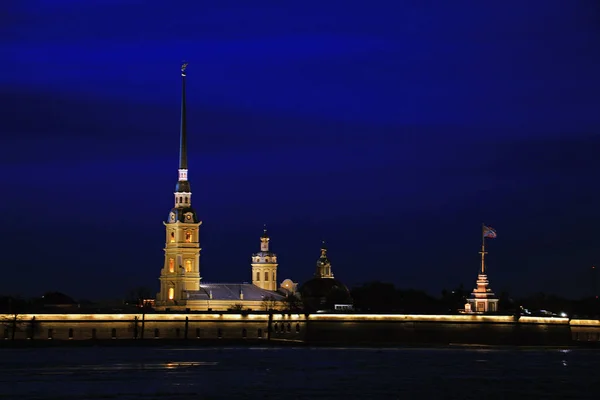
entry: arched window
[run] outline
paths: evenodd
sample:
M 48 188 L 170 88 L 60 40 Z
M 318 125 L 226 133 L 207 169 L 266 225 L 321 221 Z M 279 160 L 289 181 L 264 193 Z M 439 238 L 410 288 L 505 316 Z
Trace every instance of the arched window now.
M 175 242 L 175 233 L 173 232 L 171 232 L 170 237 L 170 242 L 173 243 Z
M 111 335 L 112 339 L 116 339 L 117 337 L 117 332 L 116 328 L 113 328 L 111 331 Z
M 269 281 L 269 276 L 267 271 L 265 271 L 264 276 L 264 281 Z
M 48 329 L 48 339 L 53 339 L 53 329 Z
M 267 263 L 269 262 L 269 258 L 267 256 L 265 259 L 266 264 Z
M 185 199 L 185 203 L 188 203 L 188 198 L 186 195 Z
M 273 271 L 272 276 L 272 280 L 275 281 L 276 281 L 276 275 L 275 271 Z
M 174 260 L 175 259 L 171 258 L 169 260 L 169 271 L 170 273 L 174 273 Z
M 223 337 L 223 333 L 221 328 L 218 328 L 217 334 L 218 338 L 222 338 Z
M 185 234 L 185 239 L 186 243 L 190 243 L 192 238 L 192 235 L 190 231 L 186 231 Z
M 185 271 L 188 272 L 192 272 L 192 260 L 189 260 L 189 259 L 185 261 Z
M 196 328 L 196 337 L 199 338 L 201 337 L 202 333 L 201 329 L 200 328 Z
M 174 298 L 174 288 L 172 287 L 171 286 L 168 290 L 168 298 L 169 300 L 173 300 Z
M 72 328 L 71 327 L 68 331 L 68 337 L 69 339 L 73 339 L 73 333 L 74 333 Z
M 178 204 L 178 197 L 176 197 L 175 200 L 176 200 L 176 204 Z
M 278 325 L 276 322 L 273 327 L 274 331 L 274 332 L 278 332 Z
M 181 195 L 179 198 L 179 202 L 182 203 L 183 202 L 183 198 Z
M 258 329 L 258 335 L 257 333 L 258 338 L 263 338 L 263 332 L 261 328 Z
M 260 272 L 256 272 L 256 281 L 260 281 Z
M 247 338 L 247 332 L 246 328 L 243 328 L 242 331 L 242 336 L 243 338 Z
M 159 338 L 159 330 L 160 329 L 156 328 L 154 330 L 154 338 Z
M 296 333 L 299 333 L 300 331 L 300 325 L 298 322 L 296 325 Z
M 290 333 L 291 331 L 291 325 L 289 322 L 287 325 L 287 332 Z

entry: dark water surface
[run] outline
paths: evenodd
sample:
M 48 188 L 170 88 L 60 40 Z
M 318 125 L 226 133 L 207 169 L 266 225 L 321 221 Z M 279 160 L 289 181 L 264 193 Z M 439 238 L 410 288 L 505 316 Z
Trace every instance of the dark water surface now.
M 200 399 L 265 398 L 285 400 L 302 398 L 395 399 L 405 398 L 432 399 L 446 399 L 545 398 L 596 399 L 600 397 L 600 351 L 576 349 L 476 348 L 391 348 L 387 349 L 357 348 L 243 348 L 180 348 L 174 347 L 152 348 L 116 348 L 112 347 L 66 348 L 0 349 L 0 399 Z

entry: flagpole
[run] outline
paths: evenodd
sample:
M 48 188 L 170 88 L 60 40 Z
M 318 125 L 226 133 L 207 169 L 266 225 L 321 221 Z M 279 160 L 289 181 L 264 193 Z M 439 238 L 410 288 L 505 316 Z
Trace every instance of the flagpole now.
M 485 274 L 485 253 L 486 255 L 485 248 L 485 224 L 482 224 L 482 245 L 480 255 L 481 253 L 481 274 Z

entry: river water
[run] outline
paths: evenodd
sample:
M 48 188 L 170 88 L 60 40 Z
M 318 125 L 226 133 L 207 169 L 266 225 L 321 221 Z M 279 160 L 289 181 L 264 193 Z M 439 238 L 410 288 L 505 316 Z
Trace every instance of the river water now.
M 596 385 L 600 369 L 600 351 L 579 349 L 477 348 L 319 348 L 233 347 L 229 348 L 127 347 L 53 347 L 33 349 L 0 349 L 0 399 L 145 399 L 305 399 L 413 399 L 483 399 L 526 398 L 597 399 L 600 392 Z

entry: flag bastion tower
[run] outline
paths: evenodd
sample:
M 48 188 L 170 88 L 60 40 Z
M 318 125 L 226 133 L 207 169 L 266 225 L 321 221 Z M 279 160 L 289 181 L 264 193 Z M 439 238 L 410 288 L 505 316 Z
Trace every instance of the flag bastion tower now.
M 269 243 L 270 239 L 267 233 L 266 224 L 265 226 L 263 234 L 260 238 L 260 252 L 256 253 L 252 255 L 252 283 L 262 289 L 273 291 L 277 290 L 277 255 L 269 250 Z
M 489 281 L 487 275 L 485 260 L 485 256 L 487 253 L 485 249 L 485 238 L 496 238 L 497 234 L 493 228 L 483 225 L 482 228 L 482 245 L 480 253 L 481 257 L 481 264 L 480 269 L 476 283 L 476 287 L 471 294 L 465 305 L 465 313 L 492 313 L 498 311 L 498 299 L 489 286 Z
M 199 231 L 201 223 L 191 204 L 192 193 L 188 177 L 186 120 L 186 72 L 187 64 L 183 63 L 181 69 L 182 89 L 178 181 L 175 188 L 174 197 L 174 205 L 169 214 L 166 222 L 164 222 L 166 233 L 165 257 L 160 276 L 160 291 L 157 295 L 156 306 L 185 305 L 187 291 L 199 291 L 200 275 L 200 254 Z

